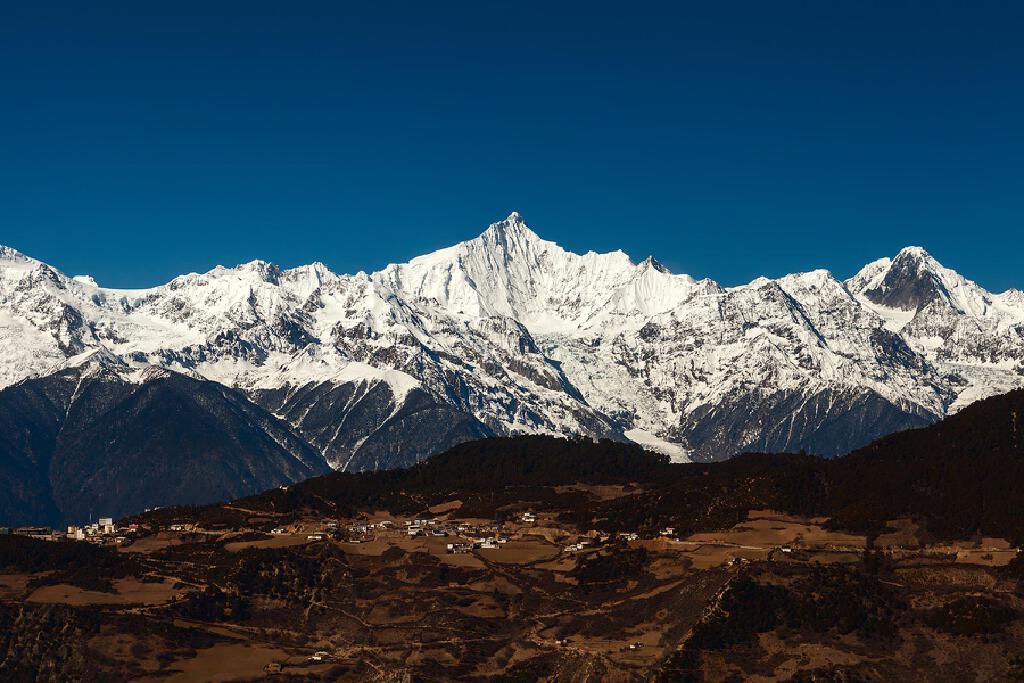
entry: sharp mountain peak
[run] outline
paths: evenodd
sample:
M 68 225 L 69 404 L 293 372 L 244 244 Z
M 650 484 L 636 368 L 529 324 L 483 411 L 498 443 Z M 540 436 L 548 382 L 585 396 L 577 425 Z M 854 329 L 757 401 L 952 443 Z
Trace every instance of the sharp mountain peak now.
M 520 211 L 512 211 L 505 219 L 492 223 L 477 237 L 417 258 L 440 257 L 458 248 L 477 243 L 487 248 L 494 246 L 503 250 L 506 258 L 517 259 L 532 251 L 553 249 L 570 254 L 555 242 L 545 239 L 528 225 Z M 888 279 L 887 290 L 904 286 L 911 277 L 934 275 L 936 280 L 940 272 L 958 274 L 942 265 L 924 247 L 911 245 L 903 248 L 892 258 L 884 257 L 867 265 L 847 283 L 855 282 L 858 278 L 865 279 L 871 269 L 884 270 Z M 238 273 L 252 273 L 268 284 L 280 285 L 283 278 L 310 277 L 322 282 L 342 276 L 320 261 L 285 269 L 268 260 L 255 259 L 233 266 L 218 265 L 206 272 L 182 274 L 171 282 L 191 277 L 215 276 L 226 271 Z M 9 246 L 0 245 L 0 260 L 14 264 L 50 266 Z M 638 272 L 650 268 L 665 274 L 673 273 L 652 255 L 634 265 Z M 587 253 L 591 255 L 632 261 L 623 251 L 616 250 L 605 254 Z M 97 288 L 103 287 L 86 274 L 70 278 Z M 747 284 L 755 285 L 769 278 L 759 277 Z M 385 270 L 406 265 L 395 263 L 386 267 Z

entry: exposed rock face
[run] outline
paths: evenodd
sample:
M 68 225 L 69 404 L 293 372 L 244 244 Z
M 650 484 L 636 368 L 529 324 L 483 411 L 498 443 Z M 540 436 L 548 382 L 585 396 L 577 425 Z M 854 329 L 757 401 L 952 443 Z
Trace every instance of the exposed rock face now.
M 873 391 L 835 390 L 827 389 L 810 396 L 800 391 L 791 390 L 730 396 L 718 405 L 702 406 L 685 417 L 677 432 L 680 441 L 701 444 L 692 455 L 694 460 L 715 460 L 723 451 L 736 450 L 751 452 L 782 452 L 807 451 L 829 456 L 838 456 L 864 445 L 865 434 L 885 434 L 923 426 L 933 422 L 933 416 L 925 411 L 912 412 L 913 407 L 900 408 Z M 737 435 L 747 434 L 747 442 L 737 441 Z
M 918 248 L 909 248 L 902 251 L 885 271 L 883 276 L 872 281 L 873 286 L 862 291 L 866 298 L 879 305 L 908 311 L 918 311 L 924 306 L 936 300 L 950 297 L 943 282 L 926 253 Z
M 0 253 L 0 384 L 6 385 L 79 363 L 86 354 L 102 353 L 134 374 L 155 366 L 235 388 L 288 423 L 335 468 L 361 469 L 409 464 L 462 440 L 490 434 L 545 433 L 633 439 L 681 458 L 720 459 L 746 449 L 802 450 L 836 455 L 889 432 L 935 420 L 979 398 L 1024 385 L 1024 293 L 992 294 L 938 263 L 917 246 L 868 265 L 847 282 L 822 269 L 733 287 L 672 273 L 651 257 L 636 265 L 622 252 L 576 255 L 536 235 L 516 213 L 472 239 L 372 274 L 336 275 L 320 263 L 287 270 L 261 261 L 178 277 L 166 285 L 146 290 L 110 290 L 85 277 L 72 278 L 6 247 Z
M 407 396 L 398 397 L 387 382 L 351 382 L 343 384 L 320 382 L 296 388 L 288 386 L 275 389 L 262 389 L 254 392 L 254 400 L 295 426 L 297 432 L 339 469 L 357 471 L 409 466 L 460 442 L 494 435 L 490 429 L 471 415 L 435 401 L 422 389 L 412 388 Z

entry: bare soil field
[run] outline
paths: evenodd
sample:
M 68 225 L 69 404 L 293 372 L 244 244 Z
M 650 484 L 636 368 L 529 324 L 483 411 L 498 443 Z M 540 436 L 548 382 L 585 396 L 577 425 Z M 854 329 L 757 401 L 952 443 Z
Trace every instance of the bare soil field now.
M 751 511 L 746 521 L 727 530 L 707 533 L 700 533 L 689 536 L 685 540 L 693 542 L 731 544 L 770 549 L 777 546 L 788 545 L 811 546 L 824 548 L 841 547 L 864 548 L 867 541 L 866 536 L 829 531 L 812 521 L 761 510 Z
M 461 508 L 463 504 L 461 500 L 453 500 L 430 507 L 429 506 L 428 511 L 436 515 L 440 515 L 452 512 Z
M 439 560 L 447 565 L 470 568 L 483 568 L 487 565 L 481 559 L 474 554 L 470 553 L 446 553 L 438 556 Z
M 812 551 L 807 554 L 807 561 L 813 563 L 825 565 L 838 564 L 851 564 L 863 561 L 863 554 L 854 552 L 822 551 Z
M 142 679 L 144 681 L 160 681 L 164 683 L 215 683 L 264 677 L 264 666 L 273 662 L 279 662 L 288 659 L 288 653 L 276 648 L 256 645 L 227 643 L 216 645 L 210 648 L 199 650 L 194 658 L 176 661 L 173 666 L 178 671 L 169 675 Z
M 355 555 L 378 556 L 382 555 L 392 544 L 382 539 L 377 539 L 369 542 L 353 543 L 340 542 L 336 545 L 346 553 Z
M 501 545 L 496 549 L 482 549 L 478 551 L 480 557 L 493 562 L 515 564 L 525 564 L 542 561 L 552 560 L 560 554 L 560 548 L 551 544 L 539 541 L 511 541 Z
M 958 563 L 975 564 L 994 567 L 1002 567 L 1007 565 L 1012 560 L 1017 557 L 1017 550 L 992 550 L 962 549 L 957 552 L 956 561 Z
M 7 599 L 17 599 L 25 595 L 28 589 L 27 585 L 34 575 L 26 574 L 0 574 L 0 598 Z
M 171 546 L 179 545 L 185 542 L 181 537 L 181 534 L 176 532 L 158 532 L 158 533 L 142 537 L 129 545 L 119 547 L 118 550 L 122 552 L 133 553 L 147 554 L 161 550 Z
M 168 581 L 157 583 L 147 583 L 134 578 L 126 578 L 113 580 L 115 593 L 92 591 L 65 584 L 48 585 L 38 588 L 28 596 L 27 601 L 37 603 L 56 603 L 72 605 L 114 605 L 143 604 L 150 605 L 168 603 L 174 595 L 173 583 Z
M 685 544 L 675 544 L 674 550 L 679 553 L 680 557 L 690 560 L 694 569 L 707 569 L 724 565 L 737 558 L 741 558 L 748 561 L 768 559 L 771 550 L 763 548 L 744 548 L 731 546 L 708 544 L 695 545 Z
M 554 572 L 559 574 L 568 572 L 576 568 L 577 562 L 575 556 L 564 556 L 545 562 L 540 562 L 533 566 L 538 569 Z
M 237 552 L 244 549 L 255 549 L 278 548 L 304 544 L 313 542 L 308 539 L 306 534 L 280 534 L 282 535 L 271 536 L 264 540 L 228 542 L 224 546 L 225 550 L 232 552 Z
M 560 544 L 566 541 L 570 536 L 565 529 L 560 527 L 544 526 L 539 525 L 531 526 L 524 525 L 516 530 L 515 535 L 518 538 L 540 540 L 555 544 Z
M 579 492 L 583 492 L 588 494 L 594 498 L 602 501 L 613 500 L 635 492 L 636 490 L 635 486 L 629 485 L 605 485 L 583 484 L 572 484 L 574 485 L 558 486 L 553 488 L 556 493 Z

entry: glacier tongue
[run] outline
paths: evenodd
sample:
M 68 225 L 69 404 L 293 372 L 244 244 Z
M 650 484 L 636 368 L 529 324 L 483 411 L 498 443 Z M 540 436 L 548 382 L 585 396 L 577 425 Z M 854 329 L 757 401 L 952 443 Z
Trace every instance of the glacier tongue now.
M 633 442 L 642 446 L 649 451 L 660 453 L 669 456 L 672 463 L 681 463 L 690 462 L 688 451 L 679 444 L 666 441 L 642 429 L 634 428 L 624 432 L 625 436 Z
M 837 452 L 853 439 L 933 420 L 974 400 L 1024 384 L 1024 296 L 1017 290 L 995 295 L 940 264 L 918 246 L 870 263 L 845 283 L 823 269 L 731 287 L 670 272 L 650 257 L 637 265 L 624 252 L 575 254 L 539 237 L 516 212 L 472 239 L 372 274 L 338 275 L 320 263 L 284 270 L 264 261 L 180 276 L 163 286 L 138 290 L 105 289 L 86 276 L 70 277 L 11 248 L 0 246 L 0 387 L 86 359 L 118 367 L 127 379 L 152 366 L 214 380 L 287 406 L 296 426 L 316 414 L 314 403 L 329 395 L 339 415 L 349 415 L 375 385 L 388 387 L 378 409 L 363 408 L 360 440 L 345 440 L 327 431 L 328 414 L 316 419 L 324 443 L 349 443 L 334 461 L 352 460 L 368 439 L 381 454 L 389 447 L 372 433 L 395 421 L 410 398 L 473 417 L 472 433 L 545 433 L 631 439 L 679 459 L 723 457 L 752 446 Z M 329 386 L 363 387 L 344 394 L 331 394 Z

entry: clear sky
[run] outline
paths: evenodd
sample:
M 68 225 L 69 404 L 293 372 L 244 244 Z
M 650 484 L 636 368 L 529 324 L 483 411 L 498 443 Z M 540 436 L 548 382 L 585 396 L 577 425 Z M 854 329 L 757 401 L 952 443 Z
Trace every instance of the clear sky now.
M 1024 3 L 971 1 L 606 3 L 500 2 L 84 2 L 6 2 L 0 21 L 0 240 L 73 274 L 88 273 L 107 286 L 148 286 L 182 273 L 261 258 L 289 267 L 320 259 L 338 272 L 369 271 L 473 236 L 515 209 L 542 235 L 574 251 L 622 249 L 638 260 L 652 254 L 673 270 L 732 284 L 821 266 L 847 277 L 865 262 L 915 243 L 992 290 L 1024 285 Z

